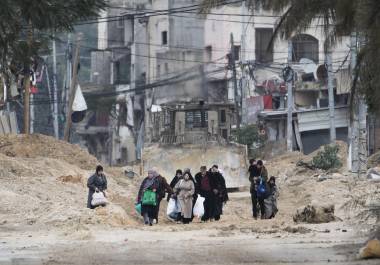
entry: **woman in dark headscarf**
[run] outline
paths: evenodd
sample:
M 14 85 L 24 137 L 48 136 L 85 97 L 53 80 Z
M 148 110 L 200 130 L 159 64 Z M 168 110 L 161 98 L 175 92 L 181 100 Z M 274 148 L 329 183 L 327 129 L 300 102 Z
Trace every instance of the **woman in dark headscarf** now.
M 103 173 L 103 168 L 100 164 L 96 167 L 96 171 L 94 175 L 93 175 L 88 179 L 87 186 L 89 189 L 87 205 L 87 208 L 93 209 L 96 208 L 91 203 L 93 195 L 96 192 L 103 192 L 105 195 L 105 190 L 107 190 L 107 181 L 106 177 Z
M 277 199 L 279 196 L 279 194 L 275 179 L 275 177 L 273 176 L 271 176 L 268 182 L 269 189 L 267 198 L 264 199 L 265 211 L 265 215 L 266 219 L 269 219 L 274 218 L 278 211 L 277 204 Z
M 148 177 L 145 178 L 142 183 L 139 190 L 138 196 L 136 202 L 137 204 L 141 203 L 141 215 L 143 216 L 145 225 L 149 225 L 152 226 L 153 222 L 154 217 L 155 219 L 156 213 L 156 205 L 148 205 L 143 203 L 143 201 L 144 193 L 149 190 L 155 193 L 159 187 L 159 184 L 157 172 L 153 171 L 154 170 L 149 170 L 148 173 Z M 156 196 L 156 200 L 157 202 L 157 198 Z

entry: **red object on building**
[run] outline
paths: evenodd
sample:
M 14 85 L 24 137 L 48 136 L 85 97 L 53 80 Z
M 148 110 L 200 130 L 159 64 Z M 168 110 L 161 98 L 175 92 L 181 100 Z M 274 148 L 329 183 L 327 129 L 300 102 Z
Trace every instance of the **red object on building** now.
M 264 96 L 263 97 L 264 104 L 264 108 L 265 110 L 269 110 L 273 109 L 272 99 L 272 95 L 266 95 Z
M 38 88 L 35 86 L 31 86 L 30 89 L 30 93 L 33 94 L 37 94 L 38 92 Z

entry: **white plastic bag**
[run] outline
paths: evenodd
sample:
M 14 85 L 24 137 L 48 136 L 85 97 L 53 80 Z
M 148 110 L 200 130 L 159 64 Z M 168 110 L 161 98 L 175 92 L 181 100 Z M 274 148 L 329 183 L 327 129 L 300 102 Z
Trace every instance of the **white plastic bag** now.
M 100 205 L 104 206 L 109 203 L 108 202 L 107 198 L 104 196 L 103 192 L 95 192 L 92 197 L 91 205 L 94 206 L 100 206 Z
M 171 198 L 168 203 L 167 210 L 167 215 L 169 216 L 173 214 L 173 213 L 177 213 L 179 212 L 178 205 L 179 205 L 175 199 Z
M 198 197 L 194 206 L 193 211 L 194 216 L 197 216 L 195 217 L 201 218 L 204 214 L 204 204 L 205 198 L 198 195 Z

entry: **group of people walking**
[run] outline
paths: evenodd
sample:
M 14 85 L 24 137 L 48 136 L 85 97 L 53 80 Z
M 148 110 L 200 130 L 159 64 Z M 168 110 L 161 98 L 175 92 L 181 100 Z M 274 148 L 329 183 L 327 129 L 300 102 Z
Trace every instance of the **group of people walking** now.
M 251 159 L 250 162 L 249 173 L 250 189 L 252 204 L 252 208 L 253 218 L 256 219 L 258 218 L 259 210 L 261 219 L 269 219 L 274 218 L 278 211 L 277 204 L 277 199 L 279 195 L 276 183 L 275 177 L 271 176 L 268 181 L 268 172 L 266 168 L 261 160 L 256 161 L 255 159 Z
M 188 224 L 194 219 L 194 206 L 199 198 L 203 198 L 203 214 L 200 220 L 204 222 L 211 220 L 219 221 L 223 212 L 223 205 L 229 200 L 225 180 L 223 174 L 217 165 L 213 165 L 208 171 L 206 166 L 201 166 L 199 172 L 193 177 L 189 168 L 182 170 L 178 169 L 174 177 L 170 183 L 154 169 L 148 171 L 148 175 L 142 182 L 136 200 L 136 208 L 141 214 L 146 225 L 151 225 L 158 222 L 161 201 L 165 198 L 169 201 L 170 199 L 175 201 L 179 209 L 174 215 L 168 215 L 171 220 Z M 262 161 L 250 159 L 249 176 L 253 218 L 257 219 L 259 215 L 261 219 L 273 219 L 278 211 L 277 204 L 277 199 L 279 195 L 274 175 L 268 179 L 268 172 Z M 95 174 L 88 179 L 87 185 L 89 189 L 87 207 L 93 209 L 98 206 L 104 206 L 106 201 L 107 180 L 103 172 L 103 169 L 101 165 L 97 166 Z M 105 198 L 98 204 L 94 204 L 94 195 L 101 195 Z
M 165 198 L 165 194 L 168 193 L 167 200 L 174 199 L 179 206 L 179 211 L 175 213 L 175 216 L 169 216 L 172 220 L 186 224 L 190 223 L 194 219 L 193 209 L 199 195 L 204 198 L 204 213 L 201 220 L 205 222 L 209 220 L 213 220 L 218 221 L 223 212 L 223 204 L 227 202 L 228 198 L 228 194 L 224 178 L 219 170 L 217 165 L 213 165 L 208 171 L 206 166 L 202 166 L 199 173 L 196 174 L 194 179 L 189 168 L 182 170 L 178 169 L 173 179 L 170 184 L 155 170 L 150 170 L 147 177 L 143 181 L 140 187 L 136 201 L 137 208 L 141 206 L 141 214 L 146 225 L 153 225 L 154 221 L 157 223 L 159 214 L 161 200 Z M 156 196 L 156 200 L 149 200 L 149 195 Z

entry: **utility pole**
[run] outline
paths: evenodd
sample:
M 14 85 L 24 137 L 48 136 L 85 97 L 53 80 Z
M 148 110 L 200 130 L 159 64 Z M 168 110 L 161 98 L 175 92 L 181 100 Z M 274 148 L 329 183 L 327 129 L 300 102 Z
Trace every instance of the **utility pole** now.
M 49 98 L 52 102 L 53 100 L 53 95 L 50 84 L 50 78 L 48 69 L 48 65 L 46 63 L 45 67 L 46 71 L 46 79 L 49 96 Z M 54 118 L 54 103 L 53 101 L 50 105 L 52 116 L 53 120 Z
M 67 113 L 67 109 L 66 109 L 69 103 L 69 99 L 68 92 L 71 86 L 72 74 L 72 48 L 71 39 L 71 35 L 70 33 L 68 34 L 67 45 L 66 71 L 66 81 L 64 93 L 63 98 L 63 102 L 65 102 L 63 109 L 64 113 Z
M 241 53 L 240 51 L 241 55 L 240 61 L 241 60 L 243 66 L 246 65 L 246 33 L 248 26 L 246 22 L 248 17 L 247 14 L 248 9 L 247 11 L 246 1 L 242 1 L 241 6 Z M 241 115 L 242 113 L 241 118 L 243 124 L 247 124 L 247 110 L 246 103 L 247 87 L 248 83 L 245 71 L 243 67 L 242 71 L 241 88 Z
M 32 26 L 30 20 L 28 24 L 29 25 L 27 41 L 28 50 L 28 54 L 27 63 L 25 64 L 24 91 L 24 133 L 29 135 L 30 131 L 30 79 L 31 81 L 30 74 L 30 58 L 32 46 L 33 38 L 33 31 Z
M 232 67 L 233 76 L 232 76 L 234 88 L 234 92 L 235 108 L 237 129 L 241 128 L 240 127 L 240 107 L 238 95 L 238 91 L 236 75 L 236 71 L 235 60 L 236 56 L 235 53 L 234 42 L 233 33 L 230 34 L 231 52 L 230 51 L 231 55 L 230 67 Z
M 334 72 L 333 74 L 332 61 L 332 55 L 330 50 L 325 53 L 327 67 L 328 77 L 327 86 L 328 90 L 329 106 L 329 112 L 330 132 L 330 143 L 333 144 L 335 143 L 336 139 L 335 117 L 335 110 L 334 95 L 333 78 Z
M 349 158 L 349 167 L 352 172 L 358 172 L 359 166 L 359 128 L 358 105 L 358 96 L 355 90 L 351 93 L 352 101 L 352 110 L 350 119 L 349 134 L 350 140 L 349 153 L 350 151 Z M 350 38 L 351 60 L 351 70 L 352 72 L 351 75 L 353 81 L 355 77 L 355 72 L 357 60 L 357 37 L 356 33 L 352 33 Z
M 73 69 L 73 75 L 68 96 L 69 98 L 69 104 L 68 104 L 66 113 L 67 113 L 65 128 L 64 133 L 64 140 L 69 142 L 70 130 L 72 123 L 71 117 L 72 113 L 72 107 L 77 87 L 77 79 L 79 60 L 80 59 L 79 54 L 80 46 L 82 38 L 82 34 L 80 32 L 77 36 L 75 53 Z
M 53 118 L 54 134 L 56 139 L 59 139 L 59 133 L 58 114 L 58 106 L 57 83 L 57 64 L 56 51 L 56 47 L 55 32 L 53 35 L 53 41 L 52 45 L 53 53 L 53 90 L 54 88 L 53 95 Z
M 287 103 L 288 107 L 287 118 L 287 149 L 289 152 L 293 151 L 293 124 L 292 126 L 293 120 L 293 81 L 294 73 L 290 65 L 292 61 L 292 52 L 293 50 L 292 43 L 289 39 L 288 44 L 288 67 L 284 69 L 283 76 L 284 74 L 284 79 L 287 84 Z
M 359 178 L 362 170 L 366 170 L 366 168 L 361 166 L 366 164 L 367 154 L 367 107 L 364 99 L 358 92 L 357 87 L 351 95 L 352 99 L 352 114 L 350 120 L 349 137 L 350 135 L 349 160 L 349 167 L 353 173 L 358 173 Z M 358 36 L 356 32 L 351 34 L 351 58 L 352 80 L 354 80 L 356 76 L 357 53 L 358 47 Z

